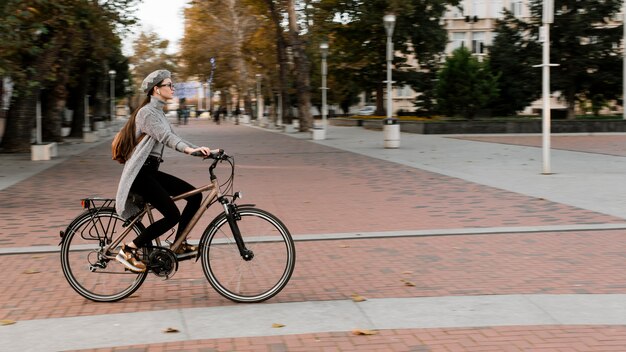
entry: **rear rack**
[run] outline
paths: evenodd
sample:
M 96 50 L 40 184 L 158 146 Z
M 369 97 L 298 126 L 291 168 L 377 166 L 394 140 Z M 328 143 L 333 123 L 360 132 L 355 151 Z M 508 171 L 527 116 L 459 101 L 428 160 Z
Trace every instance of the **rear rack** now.
M 98 197 L 89 197 L 81 199 L 81 204 L 84 209 L 95 209 L 96 212 L 104 208 L 111 207 L 115 205 L 115 199 L 106 198 Z

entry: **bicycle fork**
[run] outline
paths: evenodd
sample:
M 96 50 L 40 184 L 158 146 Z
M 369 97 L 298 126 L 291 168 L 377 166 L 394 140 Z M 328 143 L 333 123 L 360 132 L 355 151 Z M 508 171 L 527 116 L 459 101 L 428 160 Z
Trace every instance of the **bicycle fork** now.
M 249 261 L 253 259 L 254 255 L 253 251 L 246 248 L 245 244 L 241 235 L 241 233 L 237 223 L 238 220 L 241 220 L 241 216 L 239 214 L 237 210 L 237 206 L 233 203 L 224 200 L 222 203 L 224 207 L 227 220 L 232 233 L 238 248 L 241 256 L 245 261 Z

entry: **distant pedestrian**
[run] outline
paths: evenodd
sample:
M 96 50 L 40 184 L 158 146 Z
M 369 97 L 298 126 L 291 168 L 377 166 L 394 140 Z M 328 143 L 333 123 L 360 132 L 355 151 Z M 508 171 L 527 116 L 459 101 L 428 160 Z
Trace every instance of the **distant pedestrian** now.
M 147 96 L 141 105 L 131 116 L 129 120 L 120 132 L 122 140 L 126 148 L 126 160 L 119 183 L 116 198 L 116 212 L 126 219 L 140 210 L 132 202 L 129 193 L 136 193 L 157 209 L 164 217 L 146 227 L 136 239 L 123 245 L 116 259 L 131 271 L 142 272 L 146 270 L 146 265 L 138 258 L 137 249 L 146 245 L 172 228 L 178 223 L 176 238 L 181 234 L 199 207 L 202 199 L 200 194 L 186 198 L 187 202 L 182 215 L 171 197 L 193 190 L 194 186 L 174 176 L 158 170 L 162 159 L 165 146 L 187 154 L 198 152 L 208 155 L 211 151 L 208 147 L 195 145 L 179 137 L 174 131 L 163 111 L 167 100 L 174 98 L 174 88 L 170 72 L 166 70 L 158 70 L 149 74 L 142 82 L 142 90 Z M 197 252 L 197 248 L 184 242 L 176 254 L 181 255 L 192 255 Z
M 220 124 L 220 118 L 221 110 L 220 108 L 216 108 L 213 115 L 214 121 L 216 124 Z
M 241 111 L 239 107 L 239 105 L 238 104 L 234 112 L 235 118 L 235 124 L 238 125 L 239 123 L 239 117 L 241 113 Z

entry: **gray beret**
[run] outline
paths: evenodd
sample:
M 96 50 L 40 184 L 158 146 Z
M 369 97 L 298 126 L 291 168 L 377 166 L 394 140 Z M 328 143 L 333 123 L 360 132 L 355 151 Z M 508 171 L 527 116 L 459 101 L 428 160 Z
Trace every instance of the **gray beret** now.
M 142 82 L 141 89 L 144 93 L 148 93 L 155 85 L 167 78 L 171 78 L 171 74 L 169 70 L 160 69 L 162 70 L 157 70 L 149 74 Z

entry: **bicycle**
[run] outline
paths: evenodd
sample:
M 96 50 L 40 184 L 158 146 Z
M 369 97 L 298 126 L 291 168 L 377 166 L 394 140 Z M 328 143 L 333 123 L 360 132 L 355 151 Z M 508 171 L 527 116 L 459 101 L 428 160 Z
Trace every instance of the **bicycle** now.
M 235 173 L 235 159 L 221 151 L 208 155 L 204 160 L 213 159 L 209 167 L 210 183 L 172 198 L 176 202 L 195 194 L 209 192 L 203 200 L 199 209 L 178 239 L 167 247 L 158 238 L 148 245 L 139 249 L 140 256 L 147 266 L 147 270 L 141 273 L 131 272 L 115 260 L 124 239 L 131 234 L 139 235 L 145 228 L 141 220 L 147 216 L 150 223 L 154 223 L 153 207 L 145 203 L 141 204 L 142 210 L 128 219 L 124 219 L 117 214 L 114 205 L 115 199 L 94 197 L 81 199 L 82 207 L 86 210 L 72 221 L 65 230 L 60 232 L 61 262 L 63 273 L 71 287 L 82 296 L 95 302 L 111 302 L 121 300 L 133 294 L 142 284 L 149 273 L 165 279 L 170 278 L 178 269 L 178 262 L 194 258 L 201 261 L 204 274 L 213 288 L 224 297 L 233 301 L 243 303 L 262 302 L 276 295 L 287 285 L 295 267 L 296 253 L 292 237 L 286 226 L 275 216 L 250 204 L 236 205 L 236 200 L 241 198 L 241 192 L 232 192 Z M 197 256 L 178 257 L 174 252 L 186 239 L 206 210 L 218 201 L 225 209 L 211 221 L 200 237 Z M 225 161 L 231 165 L 230 177 L 223 184 L 219 183 L 214 171 L 218 164 Z M 194 152 L 195 157 L 204 155 Z

